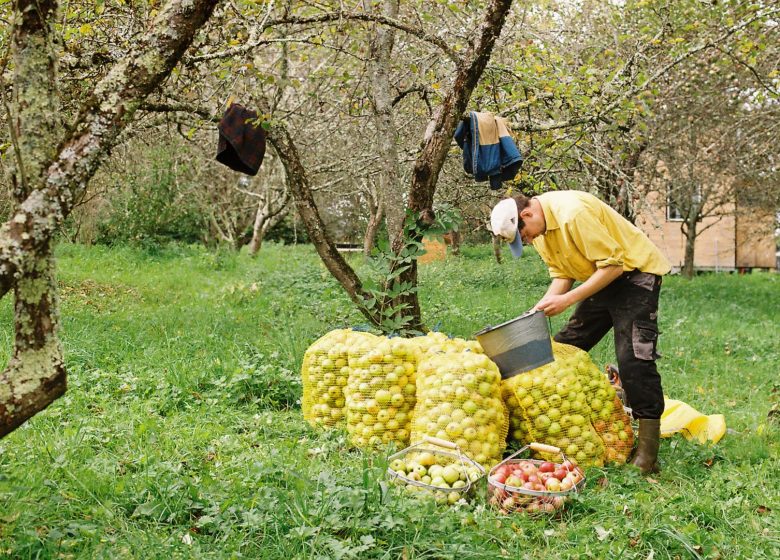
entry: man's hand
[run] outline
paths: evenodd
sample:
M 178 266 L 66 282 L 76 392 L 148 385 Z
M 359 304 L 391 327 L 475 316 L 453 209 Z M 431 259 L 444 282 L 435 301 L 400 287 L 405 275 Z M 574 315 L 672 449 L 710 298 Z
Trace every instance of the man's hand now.
M 544 312 L 547 317 L 551 317 L 559 314 L 566 310 L 572 303 L 568 293 L 563 295 L 547 294 L 535 305 L 535 309 L 544 311 Z

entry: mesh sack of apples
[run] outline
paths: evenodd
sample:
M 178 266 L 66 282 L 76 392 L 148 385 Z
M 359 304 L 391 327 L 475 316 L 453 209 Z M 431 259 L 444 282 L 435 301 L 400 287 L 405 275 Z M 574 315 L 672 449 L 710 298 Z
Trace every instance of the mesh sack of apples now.
M 425 436 L 451 441 L 481 465 L 491 465 L 501 460 L 506 444 L 508 418 L 501 394 L 501 377 L 498 368 L 486 355 L 469 352 L 439 353 L 422 357 L 417 370 L 417 402 L 414 413 L 411 438 L 413 442 L 421 440 Z
M 345 397 L 344 392 L 349 377 L 348 356 L 348 349 L 356 339 L 367 336 L 366 333 L 344 329 L 337 329 L 327 333 L 309 346 L 304 355 L 302 366 L 302 408 L 303 416 L 313 427 L 334 427 L 344 420 Z
M 560 353 L 565 354 L 570 363 L 576 363 L 578 377 L 583 387 L 590 413 L 590 421 L 604 448 L 604 462 L 621 464 L 627 461 L 634 444 L 634 434 L 630 419 L 607 376 L 592 362 L 588 353 L 578 348 L 572 346 L 554 343 Z M 560 446 L 563 442 L 559 441 L 552 444 Z
M 476 484 L 485 474 L 484 468 L 459 449 L 455 443 L 426 436 L 420 441 L 389 457 L 387 474 L 390 481 L 403 486 L 406 493 L 415 496 L 432 496 L 437 502 L 454 504 L 462 500 L 468 500 L 474 496 Z
M 565 456 L 559 448 L 532 442 L 515 453 L 491 469 L 488 475 L 488 486 L 489 504 L 497 508 L 503 513 L 517 512 L 538 513 L 552 513 L 563 508 L 569 495 L 581 490 L 585 483 L 585 478 L 582 470 Z M 527 458 L 520 458 L 529 449 L 541 454 L 560 457 L 558 462 Z
M 508 412 L 508 422 L 507 447 L 515 449 L 531 441 L 530 432 L 530 428 L 524 414 L 523 409 L 520 405 L 508 380 L 502 381 L 502 396 Z
M 504 382 L 512 391 L 524 417 L 529 440 L 558 447 L 581 466 L 604 465 L 604 445 L 591 423 L 592 417 L 600 413 L 600 409 L 594 412 L 590 404 L 596 399 L 596 389 L 591 385 L 590 374 L 592 363 L 587 353 L 570 346 L 553 342 L 554 362 L 510 378 Z
M 409 339 L 384 337 L 368 334 L 353 341 L 348 351 L 349 375 L 345 392 L 347 430 L 351 444 L 362 448 L 379 446 L 393 443 L 400 447 L 408 446 L 412 414 L 416 400 L 416 373 L 418 349 Z
M 476 353 L 483 354 L 484 352 L 478 341 L 474 340 L 467 340 L 456 337 L 452 338 L 441 332 L 437 332 L 431 331 L 424 335 L 411 339 L 417 346 L 420 350 L 421 354 L 434 354 L 442 352 L 447 353 L 469 351 Z

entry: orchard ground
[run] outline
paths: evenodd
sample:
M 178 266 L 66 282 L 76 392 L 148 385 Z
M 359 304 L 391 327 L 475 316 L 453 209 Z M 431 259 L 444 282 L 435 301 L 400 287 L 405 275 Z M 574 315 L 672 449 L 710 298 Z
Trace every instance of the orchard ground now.
M 485 558 L 779 558 L 780 552 L 780 432 L 766 417 L 780 390 L 780 274 L 706 275 L 689 282 L 675 276 L 665 279 L 661 300 L 661 367 L 666 393 L 706 413 L 725 413 L 729 433 L 716 447 L 704 446 L 676 437 L 662 441 L 663 473 L 648 479 L 627 468 L 588 469 L 586 490 L 558 517 L 501 516 L 486 507 L 484 488 L 474 507 L 450 508 L 407 498 L 385 485 L 385 457 L 348 448 L 342 432 L 317 433 L 301 418 L 299 368 L 306 347 L 329 329 L 363 323 L 361 318 L 310 247 L 267 244 L 256 261 L 243 255 L 177 246 L 147 250 L 63 245 L 58 248 L 62 309 L 62 336 L 70 376 L 68 394 L 0 443 L 0 558 Z M 547 280 L 541 261 L 531 252 L 521 260 L 495 264 L 488 246 L 465 247 L 461 256 L 421 267 L 421 298 L 426 324 L 461 338 L 527 310 L 545 291 Z M 7 296 L 0 307 L 4 359 L 11 348 L 11 301 Z M 612 359 L 612 343 L 607 339 L 590 353 L 600 367 Z M 566 317 L 555 317 L 552 328 L 559 328 Z

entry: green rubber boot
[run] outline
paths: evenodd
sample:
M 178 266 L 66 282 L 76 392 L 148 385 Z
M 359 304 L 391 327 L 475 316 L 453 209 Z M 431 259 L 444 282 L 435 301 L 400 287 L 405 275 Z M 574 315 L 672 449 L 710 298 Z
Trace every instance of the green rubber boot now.
M 657 462 L 658 452 L 660 444 L 660 419 L 639 419 L 639 432 L 637 449 L 633 458 L 629 463 L 640 469 L 643 475 L 660 472 L 660 468 Z

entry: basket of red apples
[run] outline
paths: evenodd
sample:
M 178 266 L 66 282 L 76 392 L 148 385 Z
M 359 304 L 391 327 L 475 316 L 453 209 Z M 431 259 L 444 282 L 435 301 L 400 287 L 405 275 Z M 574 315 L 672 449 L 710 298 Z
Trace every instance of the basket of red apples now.
M 530 513 L 552 513 L 562 508 L 568 496 L 581 490 L 585 483 L 585 478 L 582 470 L 566 457 L 558 447 L 536 443 L 530 443 L 491 469 L 488 475 L 488 484 L 489 502 L 503 513 L 522 511 Z M 560 456 L 560 463 L 543 460 L 518 457 L 529 449 L 533 451 Z

